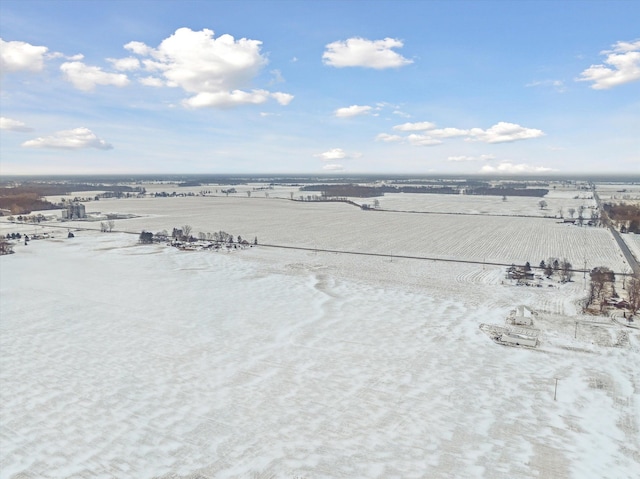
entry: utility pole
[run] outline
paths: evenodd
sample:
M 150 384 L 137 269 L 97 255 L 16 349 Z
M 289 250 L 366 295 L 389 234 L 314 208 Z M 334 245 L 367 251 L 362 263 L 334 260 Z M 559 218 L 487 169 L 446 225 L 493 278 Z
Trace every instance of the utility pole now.
M 558 378 L 554 378 L 555 380 L 554 398 L 554 401 L 558 400 L 557 399 L 557 392 Z

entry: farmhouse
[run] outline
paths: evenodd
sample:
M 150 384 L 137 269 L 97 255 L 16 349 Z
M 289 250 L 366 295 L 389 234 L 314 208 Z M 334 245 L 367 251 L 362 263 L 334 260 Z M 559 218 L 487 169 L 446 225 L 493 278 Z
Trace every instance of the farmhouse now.
M 512 280 L 516 280 L 519 282 L 526 282 L 534 279 L 535 275 L 531 270 L 530 266 L 519 266 L 511 265 L 507 270 L 507 278 Z

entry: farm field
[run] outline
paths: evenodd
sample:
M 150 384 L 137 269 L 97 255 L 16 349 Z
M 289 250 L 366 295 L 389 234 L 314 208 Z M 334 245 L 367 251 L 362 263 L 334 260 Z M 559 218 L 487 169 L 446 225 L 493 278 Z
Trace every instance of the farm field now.
M 115 229 L 134 232 L 167 230 L 187 224 L 193 227 L 193 234 L 223 230 L 252 241 L 257 236 L 260 243 L 310 248 L 476 261 L 523 264 L 528 261 L 534 266 L 551 257 L 566 258 L 577 268 L 591 268 L 602 265 L 607 266 L 616 271 L 624 271 L 627 265 L 607 228 L 585 227 L 563 224 L 555 219 L 408 213 L 377 211 L 362 211 L 354 206 L 342 203 L 297 202 L 275 198 L 237 196 L 227 197 L 142 198 L 136 199 L 104 200 L 88 203 L 87 211 L 97 207 L 103 212 L 112 212 L 141 215 L 137 218 L 116 221 Z M 64 226 L 92 227 L 99 228 L 99 223 L 67 222 Z
M 577 211 L 580 206 L 587 208 L 588 216 L 595 203 L 589 191 L 566 187 L 550 187 L 549 192 L 544 198 L 512 196 L 503 201 L 501 196 L 481 196 L 399 193 L 387 193 L 376 198 L 363 198 L 354 197 L 348 198 L 358 204 L 372 204 L 374 199 L 378 200 L 382 209 L 402 211 L 412 211 L 438 213 L 549 217 L 560 217 L 561 207 L 563 216 L 568 218 L 570 207 Z M 297 186 L 277 185 L 270 187 L 264 183 L 251 183 L 235 185 L 207 185 L 182 187 L 175 183 L 147 183 L 131 185 L 144 187 L 148 196 L 159 193 L 193 194 L 197 195 L 206 190 L 208 196 L 246 199 L 250 196 L 255 199 L 268 198 L 293 199 L 298 200 L 309 195 L 320 195 L 321 191 L 300 191 Z M 92 197 L 101 192 L 89 191 L 60 196 L 46 196 L 47 201 L 58 202 L 62 199 L 71 200 L 75 197 Z M 226 195 L 222 191 L 234 188 L 237 192 Z M 548 205 L 541 210 L 539 203 L 543 199 Z M 91 207 L 98 208 L 95 204 L 90 203 Z
M 612 202 L 617 203 L 622 202 L 640 205 L 640 185 L 634 183 L 626 184 L 609 184 L 605 183 L 603 184 L 596 184 L 597 191 L 602 201 L 607 202 Z
M 568 218 L 568 209 L 573 208 L 577 211 L 581 205 L 587 208 L 587 217 L 590 216 L 590 208 L 595 207 L 595 202 L 591 197 L 591 193 L 572 189 L 566 190 L 551 190 L 544 198 L 511 196 L 505 201 L 499 196 L 435 194 L 403 193 L 387 193 L 383 196 L 375 198 L 350 198 L 359 204 L 365 203 L 372 204 L 375 199 L 379 200 L 380 208 L 388 210 L 425 212 L 438 213 L 519 216 L 552 217 L 560 217 L 560 208 L 564 209 L 562 214 Z M 542 199 L 548 204 L 544 209 L 540 208 L 539 203 Z
M 639 465 L 640 386 L 634 369 L 640 358 L 637 332 L 577 312 L 585 287 L 581 281 L 541 288 L 527 288 L 504 283 L 504 268 L 431 262 L 415 267 L 417 261 L 285 250 L 258 247 L 230 253 L 184 252 L 161 245 L 140 246 L 132 234 L 79 232 L 77 238 L 33 241 L 16 247 L 16 254 L 1 258 L 0 376 L 2 477 L 44 477 L 230 478 L 245 477 L 325 478 L 451 477 L 521 478 L 548 477 L 633 477 Z M 537 350 L 500 346 L 491 341 L 478 327 L 484 323 L 502 326 L 510 310 L 521 303 L 535 310 L 540 344 Z
M 640 235 L 636 234 L 621 234 L 621 237 L 628 246 L 635 258 L 640 262 Z

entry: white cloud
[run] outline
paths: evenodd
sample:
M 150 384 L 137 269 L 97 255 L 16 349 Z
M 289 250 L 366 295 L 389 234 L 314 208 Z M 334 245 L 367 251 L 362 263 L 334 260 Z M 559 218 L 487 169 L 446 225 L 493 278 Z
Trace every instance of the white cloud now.
M 275 99 L 278 103 L 284 106 L 288 105 L 294 98 L 294 96 L 290 94 L 279 92 L 275 92 L 270 94 L 271 97 Z
M 385 133 L 381 133 L 376 136 L 376 141 L 391 142 L 400 142 L 404 140 L 404 137 L 397 135 L 392 135 Z
M 44 58 L 49 48 L 42 46 L 35 46 L 25 42 L 19 41 L 5 41 L 0 38 L 0 71 L 5 72 L 29 71 L 33 72 L 37 72 L 42 70 L 44 66 Z
M 417 122 L 415 123 L 406 123 L 393 126 L 393 130 L 407 132 L 419 132 L 404 136 L 381 133 L 376 136 L 376 140 L 388 142 L 407 142 L 415 146 L 430 146 L 441 144 L 443 139 L 465 137 L 465 141 L 480 141 L 488 143 L 494 143 L 509 142 L 545 136 L 541 130 L 527 128 L 512 123 L 500 122 L 486 130 L 478 128 L 462 129 L 450 127 L 444 128 L 435 128 L 436 124 L 429 122 Z
M 266 102 L 270 96 L 269 92 L 265 90 L 254 90 L 250 92 L 239 90 L 231 91 L 203 92 L 182 101 L 184 105 L 193 108 L 210 107 L 227 108 L 245 104 L 261 104 Z
M 486 154 L 478 156 L 451 156 L 447 158 L 447 161 L 459 162 L 476 161 L 485 161 L 490 160 L 496 158 L 492 155 Z
M 345 41 L 338 41 L 328 44 L 322 58 L 325 64 L 336 67 L 352 67 L 357 66 L 377 69 L 396 68 L 413 63 L 413 61 L 405 58 L 392 49 L 403 47 L 403 42 L 396 39 L 388 38 L 372 41 L 358 37 L 348 39 Z
M 62 58 L 68 61 L 78 61 L 83 60 L 84 56 L 83 54 L 67 55 L 64 54 L 60 52 L 53 52 L 45 54 L 46 59 L 57 59 Z
M 130 82 L 125 74 L 111 73 L 105 72 L 99 67 L 89 66 L 81 62 L 65 62 L 60 66 L 60 70 L 65 74 L 67 80 L 71 82 L 75 88 L 85 91 L 91 91 L 98 85 L 111 85 L 119 87 L 124 87 Z
M 147 77 L 143 77 L 138 79 L 138 82 L 146 86 L 156 87 L 160 87 L 165 86 L 164 82 L 160 79 L 156 77 L 149 76 Z
M 613 45 L 613 49 L 609 51 L 606 51 L 600 52 L 604 54 L 611 53 L 621 53 L 633 51 L 640 51 L 640 40 L 636 40 L 631 42 L 620 41 Z
M 556 92 L 561 93 L 565 92 L 566 88 L 563 81 L 559 80 L 542 80 L 540 81 L 534 81 L 529 83 L 524 86 L 529 87 L 542 87 L 553 88 Z
M 286 81 L 285 80 L 280 70 L 276 69 L 270 71 L 270 72 L 272 76 L 273 77 L 269 83 L 271 85 L 278 83 L 282 83 Z
M 343 149 L 339 148 L 334 148 L 325 152 L 314 155 L 314 156 L 319 158 L 324 161 L 330 161 L 334 160 L 343 159 L 347 157 L 346 153 Z
M 157 48 L 152 48 L 140 42 L 128 42 L 125 48 L 145 58 L 142 63 L 146 71 L 160 75 L 147 77 L 144 84 L 155 86 L 162 84 L 172 87 L 178 87 L 194 95 L 182 101 L 184 105 L 192 108 L 211 107 L 225 108 L 246 104 L 260 104 L 272 98 L 282 105 L 287 105 L 293 99 L 293 95 L 259 89 L 246 91 L 246 88 L 268 62 L 260 51 L 262 42 L 243 38 L 236 41 L 232 35 L 224 34 L 215 39 L 213 30 L 194 31 L 188 28 L 181 28 L 169 37 L 163 40 Z M 150 79 L 156 78 L 157 82 Z
M 140 69 L 140 63 L 138 59 L 133 57 L 126 57 L 128 58 L 117 59 L 109 58 L 107 59 L 113 66 L 116 70 L 121 71 L 134 71 Z
M 440 138 L 448 138 L 466 136 L 469 134 L 469 130 L 465 130 L 456 128 L 444 128 L 442 129 L 437 129 L 429 130 L 429 136 Z
M 368 114 L 372 110 L 371 106 L 350 105 L 352 106 L 339 108 L 334 111 L 336 117 L 344 118 Z
M 406 123 L 394 126 L 393 129 L 400 131 L 418 131 L 429 130 L 434 129 L 436 125 L 430 122 L 417 122 L 413 123 Z
M 337 164 L 325 164 L 322 169 L 328 171 L 343 171 L 344 169 L 343 165 Z
M 22 144 L 23 147 L 36 148 L 71 149 L 94 148 L 104 150 L 113 149 L 112 145 L 97 137 L 92 131 L 87 128 L 82 127 L 69 130 L 61 131 L 57 132 L 53 135 L 45 137 L 41 137 L 27 141 Z
M 138 55 L 145 56 L 152 54 L 153 49 L 149 47 L 145 44 L 141 42 L 136 41 L 132 41 L 124 45 L 124 48 Z
M 555 171 L 551 168 L 538 166 L 534 166 L 522 163 L 520 164 L 514 164 L 510 162 L 503 162 L 496 166 L 486 165 L 483 166 L 479 172 L 484 173 L 516 174 L 537 173 L 541 173 Z
M 618 42 L 614 45 L 612 50 L 600 52 L 607 55 L 603 63 L 609 66 L 601 64 L 597 65 L 592 65 L 581 73 L 581 77 L 577 81 L 592 81 L 591 89 L 607 89 L 631 82 L 640 80 L 640 39 L 632 42 Z
M 431 137 L 426 135 L 410 134 L 407 139 L 411 145 L 418 146 L 434 146 L 442 143 L 442 141 Z
M 34 130 L 26 126 L 24 122 L 4 117 L 0 117 L 0 130 L 6 130 L 20 132 L 29 132 Z
M 526 128 L 516 124 L 504 122 L 499 122 L 486 130 L 475 128 L 469 130 L 469 137 L 466 141 L 479 141 L 489 143 L 494 143 L 511 142 L 515 141 L 535 138 L 545 136 L 542 130 Z

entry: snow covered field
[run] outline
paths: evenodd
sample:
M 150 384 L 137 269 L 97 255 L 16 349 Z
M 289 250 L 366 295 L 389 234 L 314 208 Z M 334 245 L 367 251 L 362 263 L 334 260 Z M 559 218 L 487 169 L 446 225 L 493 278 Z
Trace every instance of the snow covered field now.
M 624 328 L 606 318 L 586 317 L 578 312 L 587 287 L 579 274 L 572 283 L 541 288 L 508 285 L 501 267 L 256 247 L 230 253 L 184 252 L 162 245 L 137 245 L 137 235 L 78 231 L 75 239 L 62 236 L 15 246 L 16 254 L 0 257 L 0 425 L 0 478 L 338 478 L 439 478 L 462 477 L 507 478 L 635 478 L 640 467 L 640 340 L 637 329 Z M 568 255 L 577 265 L 585 252 L 615 269 L 623 267 L 607 229 L 564 226 L 553 220 L 364 212 L 345 204 L 306 203 L 248 197 L 107 200 L 92 204 L 108 211 L 140 214 L 140 218 L 116 221 L 116 229 L 155 231 L 191 223 L 195 232 L 223 230 L 262 242 L 370 252 L 510 261 Z M 522 304 L 536 311 L 537 350 L 497 345 L 479 328 L 482 323 L 503 327 L 511 310 Z M 3 224 L 2 232 L 19 227 Z
M 634 234 L 628 233 L 630 234 L 621 234 L 621 237 L 628 246 L 632 253 L 639 262 L 640 260 L 640 234 Z
M 416 256 L 504 263 L 529 263 L 536 265 L 550 257 L 567 258 L 576 268 L 583 268 L 586 260 L 588 268 L 604 265 L 616 271 L 625 271 L 627 264 L 609 231 L 604 228 L 574 226 L 560 223 L 553 219 L 385 212 L 381 211 L 364 211 L 344 203 L 292 202 L 284 198 L 241 197 L 196 197 L 105 200 L 89 203 L 87 207 L 88 212 L 98 209 L 102 211 L 142 215 L 138 218 L 116 221 L 115 229 L 134 232 L 167 230 L 187 224 L 193 227 L 193 234 L 223 230 L 250 240 L 257 236 L 260 243 L 385 254 Z M 66 226 L 93 227 L 99 230 L 99 224 L 83 222 L 67 222 Z
M 621 183 L 613 184 L 601 183 L 603 184 L 596 184 L 598 193 L 602 201 L 618 203 L 628 203 L 640 205 L 640 185 L 636 183 L 623 184 Z

